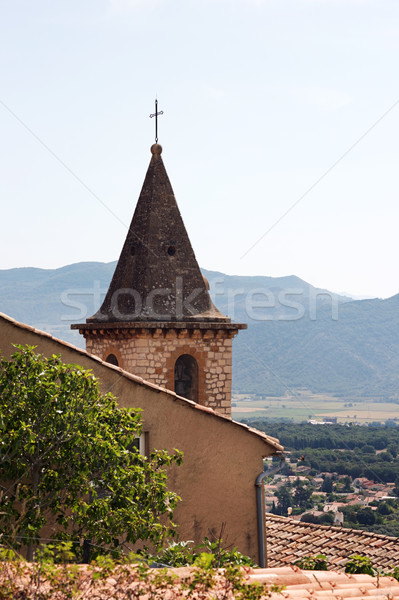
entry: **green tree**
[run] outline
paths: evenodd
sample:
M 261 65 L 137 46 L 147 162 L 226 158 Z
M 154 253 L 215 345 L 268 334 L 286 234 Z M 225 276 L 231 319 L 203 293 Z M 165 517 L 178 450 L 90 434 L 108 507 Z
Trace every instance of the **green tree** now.
M 320 516 L 320 521 L 318 521 L 322 524 L 329 525 L 333 525 L 334 523 L 334 517 L 333 513 L 329 512 L 327 512 Z
M 381 515 L 386 516 L 394 512 L 394 510 L 390 505 L 385 502 L 382 502 L 378 504 L 377 512 Z
M 355 554 L 351 556 L 346 564 L 345 568 L 345 572 L 351 574 L 367 574 L 373 576 L 375 575 L 375 571 L 372 565 L 369 557 L 367 557 Z
M 23 545 L 27 547 L 27 558 L 32 559 L 34 548 L 39 542 L 41 532 L 46 523 L 57 522 L 58 536 L 65 540 L 72 540 L 76 546 L 84 539 L 90 539 L 93 544 L 109 551 L 122 544 L 132 544 L 139 540 L 149 540 L 156 545 L 173 532 L 172 513 L 179 499 L 177 495 L 167 489 L 166 466 L 181 462 L 182 456 L 178 451 L 171 455 L 165 451 L 154 451 L 148 458 L 140 454 L 134 444 L 142 429 L 140 410 L 119 408 L 112 394 L 100 394 L 97 381 L 92 373 L 74 365 L 64 365 L 59 356 L 44 357 L 28 347 L 18 347 L 11 360 L 0 359 L 0 530 L 4 536 L 4 543 L 17 549 Z M 160 520 L 162 514 L 169 518 Z
M 379 460 L 383 460 L 387 462 L 392 462 L 394 457 L 393 456 L 389 451 L 384 451 L 379 454 Z
M 346 506 L 342 507 L 342 511 L 344 515 L 345 523 L 348 527 L 348 525 L 352 527 L 354 525 L 358 524 L 357 516 L 358 506 L 354 505 L 356 506 Z
M 351 480 L 349 476 L 346 476 L 343 481 L 344 481 L 343 490 L 344 493 L 350 493 L 352 490 L 353 492 L 351 485 Z
M 361 453 L 366 454 L 375 454 L 375 448 L 370 444 L 365 444 L 361 449 Z
M 305 485 L 300 481 L 296 487 L 293 498 L 293 502 L 294 502 L 296 506 L 303 509 L 312 507 L 311 499 L 313 490 L 309 484 Z
M 389 445 L 388 443 L 387 449 L 393 457 L 394 458 L 396 458 L 398 453 L 398 449 L 399 447 L 397 443 L 390 443 Z
M 366 507 L 362 509 L 360 509 L 357 513 L 357 518 L 358 522 L 362 525 L 372 525 L 374 524 L 376 520 L 375 515 L 371 508 L 370 507 Z
M 309 523 L 320 524 L 320 518 L 310 513 L 306 513 L 302 515 L 300 521 L 302 522 Z
M 323 483 L 321 487 L 321 491 L 328 493 L 332 493 L 333 489 L 333 482 L 331 477 L 325 477 Z
M 293 502 L 292 503 L 292 498 L 290 490 L 288 486 L 283 486 L 278 490 L 276 492 L 276 496 L 278 499 L 278 504 L 277 508 L 278 514 L 287 516 L 288 512 L 288 508 L 292 506 Z

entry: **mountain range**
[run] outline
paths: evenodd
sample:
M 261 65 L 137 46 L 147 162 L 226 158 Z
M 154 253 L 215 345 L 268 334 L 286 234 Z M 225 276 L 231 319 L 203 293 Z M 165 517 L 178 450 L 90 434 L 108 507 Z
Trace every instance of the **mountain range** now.
M 325 393 L 346 397 L 363 397 L 395 400 L 399 398 L 399 294 L 387 299 L 356 300 L 316 288 L 295 276 L 276 278 L 268 277 L 232 276 L 202 269 L 209 282 L 212 299 L 220 310 L 231 317 L 234 321 L 248 323 L 248 329 L 240 332 L 233 344 L 233 388 L 235 392 L 268 395 L 281 395 L 297 390 L 308 390 L 314 393 Z M 70 323 L 82 322 L 96 312 L 109 285 L 116 263 L 82 262 L 55 269 L 20 268 L 0 271 L 0 311 L 73 344 L 84 348 L 84 341 L 77 331 L 70 330 Z

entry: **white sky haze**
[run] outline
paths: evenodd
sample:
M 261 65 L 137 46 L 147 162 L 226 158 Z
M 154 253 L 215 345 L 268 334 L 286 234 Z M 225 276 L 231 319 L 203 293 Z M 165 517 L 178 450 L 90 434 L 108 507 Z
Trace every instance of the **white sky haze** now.
M 314 285 L 337 292 L 388 297 L 398 293 L 399 151 L 399 3 L 395 0 L 83 0 L 0 0 L 0 189 L 2 208 L 0 227 L 0 269 L 27 266 L 52 268 L 80 261 L 112 261 L 119 256 L 151 155 L 149 149 L 154 140 L 154 98 L 159 99 L 159 141 L 163 147 L 162 156 L 200 266 L 232 274 L 280 276 L 294 274 Z

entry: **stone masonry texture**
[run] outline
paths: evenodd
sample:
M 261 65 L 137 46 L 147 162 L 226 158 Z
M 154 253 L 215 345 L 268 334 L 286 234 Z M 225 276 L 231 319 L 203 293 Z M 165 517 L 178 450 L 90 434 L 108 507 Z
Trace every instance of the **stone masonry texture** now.
M 198 397 L 199 403 L 209 407 L 226 416 L 231 417 L 232 348 L 232 339 L 237 331 L 210 329 L 211 330 L 163 329 L 143 329 L 122 330 L 118 336 L 113 329 L 107 332 L 85 331 L 87 351 L 105 360 L 110 353 L 115 355 L 121 368 L 159 386 L 174 390 L 174 366 L 177 359 L 184 354 L 190 354 L 198 362 Z

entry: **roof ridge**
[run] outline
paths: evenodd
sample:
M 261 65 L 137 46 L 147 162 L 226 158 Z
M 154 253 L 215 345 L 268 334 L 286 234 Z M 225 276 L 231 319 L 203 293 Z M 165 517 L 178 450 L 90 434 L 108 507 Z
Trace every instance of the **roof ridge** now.
M 175 400 L 196 410 L 200 410 L 205 414 L 227 421 L 235 426 L 243 427 L 250 433 L 260 438 L 280 452 L 284 450 L 277 440 L 258 430 L 251 428 L 244 424 L 233 420 L 226 416 L 216 412 L 214 409 L 202 405 L 178 395 L 173 391 L 148 381 L 121 368 L 104 361 L 96 355 L 91 354 L 69 342 L 59 339 L 47 332 L 38 329 L 30 325 L 20 322 L 4 313 L 0 312 L 0 318 L 11 323 L 17 327 L 24 330 L 30 331 L 42 337 L 50 339 L 63 346 L 70 348 L 86 358 L 100 364 L 109 369 L 115 370 L 122 376 L 146 387 L 150 387 L 156 391 L 167 394 Z
M 283 521 L 294 524 L 298 526 L 305 527 L 328 530 L 332 530 L 337 532 L 350 533 L 357 534 L 363 536 L 377 537 L 381 539 L 388 539 L 399 543 L 399 538 L 394 536 L 389 536 L 385 534 L 381 534 L 376 532 L 372 532 L 360 529 L 347 528 L 347 527 L 328 525 L 323 524 L 302 522 L 292 518 L 281 515 L 276 515 L 266 512 L 266 519 L 268 520 Z

